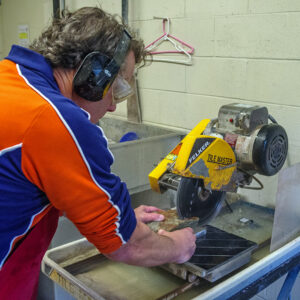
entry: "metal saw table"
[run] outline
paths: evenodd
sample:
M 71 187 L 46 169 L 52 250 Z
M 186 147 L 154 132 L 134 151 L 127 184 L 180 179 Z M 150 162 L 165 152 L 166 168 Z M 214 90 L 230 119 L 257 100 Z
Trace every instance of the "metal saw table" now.
M 110 261 L 100 254 L 95 247 L 83 239 L 49 250 L 44 257 L 42 268 L 45 274 L 64 288 L 77 299 L 193 299 L 248 299 L 282 276 L 300 262 L 300 237 L 272 253 L 269 252 L 269 245 L 273 221 L 273 214 L 272 210 L 241 201 L 232 204 L 232 212 L 225 207 L 219 216 L 210 225 L 225 231 L 256 242 L 259 246 L 250 258 L 250 262 L 236 270 L 211 282 L 197 276 L 192 276 L 188 273 L 186 281 L 160 267 L 150 268 L 136 267 Z M 246 216 L 249 222 L 240 222 Z

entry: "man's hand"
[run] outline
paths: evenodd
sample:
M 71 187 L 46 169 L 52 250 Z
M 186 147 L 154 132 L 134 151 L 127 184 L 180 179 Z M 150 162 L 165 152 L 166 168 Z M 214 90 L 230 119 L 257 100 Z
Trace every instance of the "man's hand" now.
M 160 229 L 157 233 L 162 236 L 168 237 L 175 243 L 174 252 L 178 253 L 176 258 L 174 262 L 177 263 L 183 263 L 189 260 L 194 253 L 196 248 L 196 237 L 194 233 L 193 234 L 193 229 L 189 227 L 183 229 L 170 232 Z
M 136 217 L 137 221 L 139 221 L 145 223 L 156 221 L 160 221 L 164 220 L 164 216 L 158 213 L 155 213 L 161 211 L 158 207 L 142 205 L 140 206 L 134 210 L 135 212 Z
M 155 233 L 144 223 L 154 221 L 162 221 L 165 217 L 157 212 L 161 211 L 156 207 L 143 205 L 135 209 L 135 212 L 137 220 L 137 225 L 129 241 L 117 250 L 111 253 L 104 255 L 113 260 L 123 262 L 129 264 L 143 266 L 155 266 L 167 263 L 183 263 L 189 260 L 196 248 L 196 237 L 193 232 L 192 228 L 186 228 L 172 232 L 168 232 L 160 229 L 158 233 Z

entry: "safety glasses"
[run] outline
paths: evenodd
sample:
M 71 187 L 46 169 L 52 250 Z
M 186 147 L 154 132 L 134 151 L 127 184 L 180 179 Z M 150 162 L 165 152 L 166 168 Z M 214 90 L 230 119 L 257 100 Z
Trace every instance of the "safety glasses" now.
M 134 89 L 132 85 L 119 74 L 118 74 L 114 81 L 112 85 L 112 94 L 113 98 L 112 102 L 113 104 L 117 104 L 125 100 L 134 94 Z

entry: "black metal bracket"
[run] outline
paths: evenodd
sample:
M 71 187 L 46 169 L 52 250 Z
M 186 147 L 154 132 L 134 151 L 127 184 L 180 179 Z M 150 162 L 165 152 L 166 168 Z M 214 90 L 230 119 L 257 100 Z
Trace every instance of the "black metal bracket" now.
M 60 0 L 53 0 L 53 14 L 54 18 L 55 18 L 59 19 L 60 17 Z
M 126 25 L 127 23 L 128 25 L 128 0 L 122 0 L 122 17 Z

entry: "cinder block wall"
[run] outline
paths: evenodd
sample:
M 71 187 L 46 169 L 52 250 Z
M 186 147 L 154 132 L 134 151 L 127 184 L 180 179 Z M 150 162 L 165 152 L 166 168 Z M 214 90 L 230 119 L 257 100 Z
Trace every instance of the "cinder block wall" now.
M 234 102 L 267 106 L 270 113 L 287 131 L 289 138 L 289 154 L 287 166 L 300 161 L 300 136 L 298 132 L 300 128 L 300 87 L 300 2 L 296 0 L 209 0 L 129 0 L 129 22 L 144 40 L 146 45 L 162 34 L 162 21 L 152 17 L 167 17 L 171 19 L 170 33 L 189 43 L 195 47 L 192 66 L 158 62 L 153 62 L 150 66 L 140 69 L 138 77 L 143 122 L 180 129 L 191 129 L 204 118 L 216 118 L 220 106 Z M 0 58 L 6 56 L 12 43 L 17 43 L 17 25 L 28 24 L 30 28 L 30 39 L 34 39 L 48 22 L 52 12 L 52 0 L 3 0 L 0 9 Z M 259 176 L 266 188 L 260 192 L 255 191 L 241 192 L 250 201 L 274 207 L 277 187 L 277 176 L 269 178 Z M 100 5 L 109 12 L 121 14 L 121 0 L 66 0 L 66 7 L 72 10 L 84 6 Z M 126 119 L 127 111 L 126 103 L 121 103 L 114 115 Z

